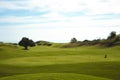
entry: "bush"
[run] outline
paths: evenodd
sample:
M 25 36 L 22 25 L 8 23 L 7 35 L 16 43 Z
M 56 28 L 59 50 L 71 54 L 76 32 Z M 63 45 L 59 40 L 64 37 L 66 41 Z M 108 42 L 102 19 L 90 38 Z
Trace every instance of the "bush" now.
M 39 46 L 51 46 L 53 44 L 47 41 L 36 41 L 38 42 L 34 42 Z

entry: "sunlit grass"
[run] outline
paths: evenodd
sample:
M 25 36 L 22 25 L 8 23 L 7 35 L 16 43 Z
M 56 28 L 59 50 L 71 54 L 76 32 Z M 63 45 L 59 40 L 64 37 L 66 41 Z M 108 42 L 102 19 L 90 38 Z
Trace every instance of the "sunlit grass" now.
M 31 48 L 28 50 L 23 50 L 22 47 L 8 46 L 0 46 L 0 76 L 1 76 L 0 80 L 22 80 L 20 79 L 27 80 L 79 80 L 110 80 L 119 80 L 120 76 L 120 57 L 119 59 L 120 55 L 119 52 L 120 48 L 119 46 L 115 47 L 108 48 L 97 46 L 86 46 L 74 48 L 62 48 L 52 47 L 38 46 Z M 106 53 L 108 56 L 105 60 L 104 56 Z M 50 79 L 49 75 L 54 74 Z M 88 77 L 92 75 L 91 79 Z M 61 75 L 61 77 L 60 78 L 57 76 Z M 73 78 L 69 78 L 72 76 L 73 74 Z M 47 77 L 42 77 L 42 76 L 46 76 Z M 78 79 L 76 78 L 78 75 Z
M 97 77 L 93 76 L 85 75 L 78 74 L 68 73 L 42 73 L 40 74 L 32 74 L 18 75 L 13 76 L 9 77 L 4 77 L 0 79 L 1 80 L 112 80 L 110 79 Z

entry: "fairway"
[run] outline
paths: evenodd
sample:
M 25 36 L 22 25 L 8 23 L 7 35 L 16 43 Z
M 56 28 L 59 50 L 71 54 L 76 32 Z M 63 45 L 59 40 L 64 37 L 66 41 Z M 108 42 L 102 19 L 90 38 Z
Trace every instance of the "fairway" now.
M 120 55 L 119 53 L 120 47 L 115 47 L 107 48 L 96 46 L 86 46 L 74 48 L 60 48 L 52 47 L 38 46 L 34 47 L 29 50 L 22 50 L 22 48 L 21 47 L 9 46 L 0 46 L 0 80 L 119 80 L 120 78 L 120 59 Z M 107 52 L 108 56 L 109 57 L 105 59 L 104 56 Z
M 86 55 L 67 55 L 65 56 L 49 56 L 35 57 L 29 57 L 15 58 L 4 60 L 0 61 L 2 64 L 12 65 L 17 66 L 38 66 L 42 65 L 40 66 L 44 65 L 48 65 L 61 64 L 70 64 L 75 63 L 73 64 L 77 63 L 81 63 L 92 62 L 106 62 L 104 61 L 108 62 L 112 61 L 116 61 L 120 60 L 119 58 L 110 58 L 105 60 L 103 57 L 103 55 L 99 56 L 101 55 L 98 56 L 94 55 L 96 56 Z
M 40 74 L 33 74 L 21 75 L 9 77 L 1 78 L 1 80 L 109 80 L 111 79 L 97 77 L 86 75 L 77 74 L 65 73 L 44 73 Z

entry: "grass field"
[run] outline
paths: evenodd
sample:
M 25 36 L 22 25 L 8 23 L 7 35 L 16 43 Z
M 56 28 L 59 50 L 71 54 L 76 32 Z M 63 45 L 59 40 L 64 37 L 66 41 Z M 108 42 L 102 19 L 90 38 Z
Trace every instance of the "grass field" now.
M 9 45 L 1 45 L 0 48 L 0 80 L 120 80 L 120 46 L 115 47 L 107 48 L 96 46 L 86 46 L 74 48 L 64 48 L 52 47 L 38 46 L 31 48 L 29 49 L 31 50 L 22 50 L 22 48 Z M 109 57 L 105 59 L 104 56 L 106 53 L 108 56 Z

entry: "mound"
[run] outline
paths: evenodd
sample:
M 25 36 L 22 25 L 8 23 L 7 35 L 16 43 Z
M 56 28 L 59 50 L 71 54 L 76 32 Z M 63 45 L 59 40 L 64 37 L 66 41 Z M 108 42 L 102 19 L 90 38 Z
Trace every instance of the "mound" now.
M 104 78 L 91 76 L 87 75 L 76 74 L 70 73 L 41 73 L 39 74 L 32 74 L 18 75 L 6 77 L 0 78 L 0 80 L 112 80 L 110 79 Z

